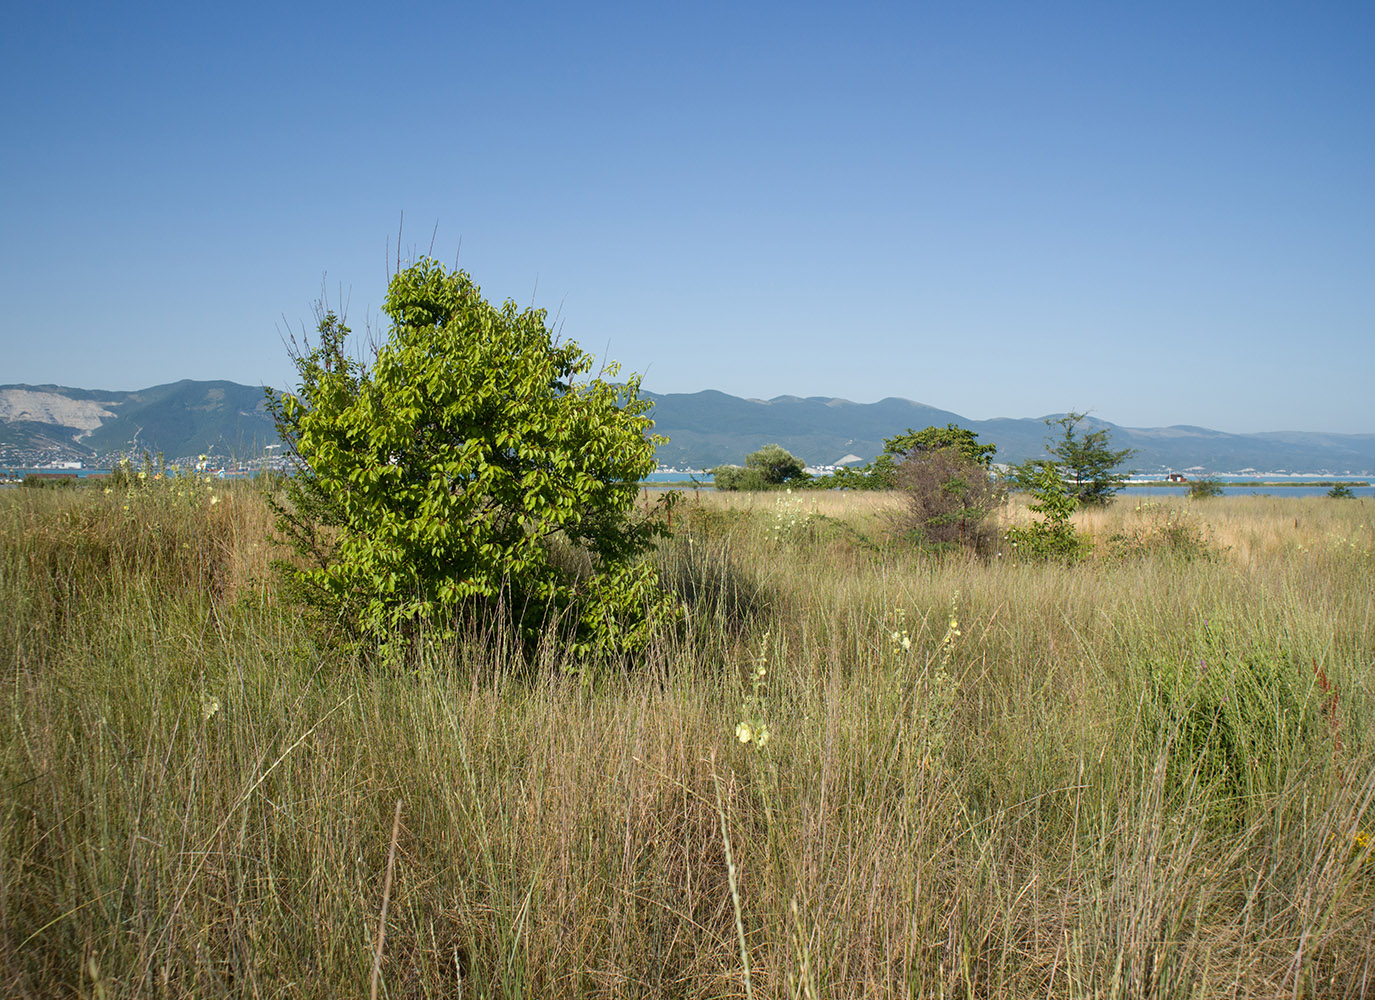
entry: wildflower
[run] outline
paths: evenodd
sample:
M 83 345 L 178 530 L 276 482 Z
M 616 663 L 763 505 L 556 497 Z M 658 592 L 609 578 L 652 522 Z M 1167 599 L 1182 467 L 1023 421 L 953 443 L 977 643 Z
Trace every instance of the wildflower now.
M 740 722 L 736 729 L 736 735 L 740 742 L 746 744 L 750 742 L 753 737 L 752 730 L 746 722 Z
M 212 697 L 203 702 L 203 720 L 208 721 L 221 711 L 221 704 L 218 698 Z
M 766 726 L 760 730 L 755 739 L 756 744 L 759 748 L 763 748 L 766 745 L 770 738 L 770 733 Z
M 904 650 L 910 650 L 912 645 L 911 637 L 905 634 L 901 637 L 900 644 Z
M 219 501 L 219 497 L 212 493 L 209 498 L 211 505 L 217 504 Z

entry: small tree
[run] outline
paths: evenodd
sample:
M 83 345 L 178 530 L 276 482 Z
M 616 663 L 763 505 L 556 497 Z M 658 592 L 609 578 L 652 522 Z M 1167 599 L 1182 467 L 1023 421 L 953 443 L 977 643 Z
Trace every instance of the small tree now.
M 768 444 L 747 456 L 745 467 L 733 466 L 719 466 L 712 470 L 716 488 L 723 490 L 753 490 L 770 489 L 803 482 L 808 478 L 804 470 L 804 463 L 777 444 Z
M 1132 473 L 1112 471 L 1137 452 L 1131 448 L 1114 450 L 1109 447 L 1110 433 L 1106 428 L 1080 435 L 1077 426 L 1087 417 L 1086 413 L 1071 412 L 1056 420 L 1045 420 L 1047 427 L 1061 427 L 1060 437 L 1047 440 L 1047 449 L 1066 480 L 1066 489 L 1080 505 L 1098 505 L 1108 503 Z
M 914 449 L 895 469 L 895 484 L 905 495 L 906 509 L 901 519 L 903 526 L 930 543 L 976 546 L 979 539 L 979 529 L 984 519 L 1006 500 L 1006 486 L 991 475 L 988 467 L 959 447 L 950 446 L 931 449 Z
M 1205 499 L 1224 495 L 1224 489 L 1220 481 L 1214 476 L 1209 476 L 1191 482 L 1188 489 L 1188 496 L 1192 499 Z
M 490 306 L 467 274 L 425 258 L 392 277 L 383 309 L 392 326 L 369 366 L 345 354 L 348 329 L 333 312 L 320 317 L 317 342 L 294 357 L 300 378 L 298 392 L 269 399 L 281 435 L 295 458 L 296 472 L 276 502 L 279 527 L 302 558 L 290 573 L 308 603 L 356 640 L 377 641 L 388 657 L 420 632 L 449 636 L 460 610 L 505 608 L 525 630 L 571 613 L 577 650 L 602 652 L 637 648 L 670 608 L 643 556 L 662 527 L 654 520 L 632 517 L 638 481 L 655 467 L 655 438 L 645 436 L 652 424 L 635 375 L 620 385 L 589 374 L 594 360 L 574 343 L 555 341 L 542 310 Z
M 1330 488 L 1326 494 L 1329 498 L 1342 499 L 1355 499 L 1355 492 L 1345 483 L 1337 483 Z
M 1055 462 L 1032 459 L 1017 467 L 1013 475 L 1013 481 L 1017 487 L 1030 493 L 1033 499 L 1029 506 L 1030 511 L 1041 515 L 1041 520 L 1032 522 L 1029 526 L 1012 528 L 1007 535 L 1020 559 L 1060 559 L 1071 562 L 1083 555 L 1089 543 L 1077 533 L 1070 519 L 1078 504 L 1069 491 Z

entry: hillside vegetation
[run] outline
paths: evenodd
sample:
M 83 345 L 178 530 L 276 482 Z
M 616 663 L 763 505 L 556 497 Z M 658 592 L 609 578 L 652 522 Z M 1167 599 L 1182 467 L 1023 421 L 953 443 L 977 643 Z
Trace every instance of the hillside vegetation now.
M 0 995 L 24 997 L 329 997 L 369 995 L 384 908 L 379 997 L 1363 997 L 1375 981 L 1375 748 L 1372 744 L 1375 532 L 1368 502 L 1259 498 L 1119 502 L 1074 517 L 1096 544 L 1083 563 L 1022 562 L 1007 545 L 985 558 L 928 555 L 891 537 L 889 494 L 689 496 L 655 559 L 689 612 L 679 631 L 661 634 L 632 669 L 572 674 L 553 634 L 536 647 L 476 624 L 391 670 L 343 659 L 315 641 L 272 584 L 269 511 L 253 486 L 176 480 L 118 488 L 0 491 Z

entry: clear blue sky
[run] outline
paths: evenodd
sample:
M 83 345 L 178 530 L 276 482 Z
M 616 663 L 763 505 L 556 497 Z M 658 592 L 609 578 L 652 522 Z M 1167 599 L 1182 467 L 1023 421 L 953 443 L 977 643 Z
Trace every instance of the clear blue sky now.
M 128 390 L 185 378 L 290 384 L 282 331 L 308 323 L 322 284 L 347 299 L 354 328 L 376 320 L 401 212 L 404 250 L 428 251 L 466 268 L 489 296 L 548 307 L 565 335 L 642 373 L 650 390 L 911 398 L 976 418 L 1041 415 L 1077 407 L 1119 424 L 1375 432 L 1375 3 L 540 4 L 67 4 L 12 5 L 0 38 L 0 345 L 0 380 Z

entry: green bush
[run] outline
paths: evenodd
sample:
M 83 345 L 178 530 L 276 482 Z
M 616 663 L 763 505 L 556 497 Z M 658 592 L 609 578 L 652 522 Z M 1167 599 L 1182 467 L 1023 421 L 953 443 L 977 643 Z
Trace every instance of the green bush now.
M 1195 500 L 1222 496 L 1224 492 L 1223 486 L 1216 477 L 1211 476 L 1192 481 L 1188 488 L 1188 496 Z
M 78 477 L 71 475 L 61 475 L 28 473 L 24 476 L 20 484 L 27 488 L 50 489 L 62 489 L 76 487 L 79 483 Z
M 550 621 L 570 624 L 574 649 L 610 654 L 640 648 L 672 608 L 643 557 L 663 527 L 659 519 L 634 516 L 637 482 L 655 468 L 655 440 L 637 376 L 619 384 L 588 375 L 594 360 L 573 342 L 556 342 L 542 310 L 490 306 L 467 274 L 424 259 L 393 276 L 383 309 L 392 327 L 369 366 L 346 355 L 347 326 L 332 312 L 321 316 L 316 345 L 294 357 L 301 380 L 297 393 L 268 398 L 282 436 L 297 461 L 297 471 L 275 503 L 279 527 L 299 556 L 287 574 L 308 606 L 352 641 L 376 642 L 388 659 L 419 635 L 452 636 L 459 613 L 510 614 L 529 635 Z
M 1338 483 L 1328 490 L 1326 495 L 1331 498 L 1338 499 L 1355 499 L 1355 494 L 1347 484 L 1343 483 Z
M 769 489 L 770 485 L 760 470 L 732 465 L 715 467 L 712 471 L 715 489 L 723 491 L 757 491 Z
M 1030 460 L 1015 470 L 1013 482 L 1016 487 L 1030 493 L 1033 499 L 1029 506 L 1030 511 L 1042 515 L 1041 520 L 1009 529 L 1004 538 L 1014 547 L 1016 558 L 1028 560 L 1055 560 L 1073 562 L 1088 554 L 1092 542 L 1077 532 L 1069 520 L 1078 503 L 1069 492 L 1056 464 L 1046 460 Z
M 718 490 L 733 491 L 738 490 L 753 491 L 782 488 L 803 483 L 809 478 L 804 470 L 804 463 L 777 444 L 768 444 L 747 456 L 745 466 L 724 465 L 713 468 L 714 485 Z

